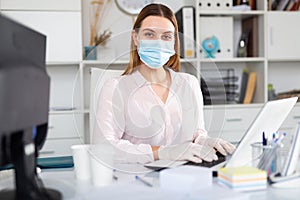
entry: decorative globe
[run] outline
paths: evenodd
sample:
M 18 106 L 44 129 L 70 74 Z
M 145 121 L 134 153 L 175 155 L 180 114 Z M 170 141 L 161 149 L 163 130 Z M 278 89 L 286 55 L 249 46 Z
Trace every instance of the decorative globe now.
M 216 36 L 212 36 L 212 37 L 207 38 L 203 40 L 202 45 L 202 46 L 206 53 L 206 58 L 215 58 L 215 53 L 219 50 L 220 44 L 219 46 L 219 41 Z

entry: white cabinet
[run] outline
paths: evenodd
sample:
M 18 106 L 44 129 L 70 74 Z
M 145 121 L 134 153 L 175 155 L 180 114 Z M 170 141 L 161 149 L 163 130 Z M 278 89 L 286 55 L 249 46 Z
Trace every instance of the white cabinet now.
M 15 20 L 37 31 L 38 31 L 47 36 L 46 55 L 46 62 L 61 62 L 80 61 L 82 58 L 82 54 L 81 47 L 82 49 L 81 22 L 81 12 L 69 12 L 47 11 L 3 11 L 2 13 Z
M 84 142 L 83 127 L 83 115 L 74 113 L 72 114 L 53 114 L 49 116 L 48 127 L 48 134 L 47 138 L 50 139 L 71 138 L 78 138 L 83 140 Z
M 80 97 L 81 98 L 79 83 L 79 74 L 78 76 L 79 68 L 79 63 L 67 63 L 65 64 L 61 63 L 56 64 L 47 64 L 47 72 L 50 77 L 50 110 L 79 110 L 81 107 Z
M 40 152 L 40 157 L 63 156 L 67 156 L 72 154 L 71 147 L 72 145 L 85 143 L 84 133 L 83 128 L 83 114 L 74 112 L 64 112 L 60 111 L 62 112 L 58 112 L 50 114 L 48 124 L 48 128 L 47 139 L 43 147 Z
M 78 74 L 79 64 L 82 59 L 82 26 L 81 0 L 0 0 L 1 13 L 47 36 L 46 51 L 47 72 L 50 77 L 50 108 L 48 126 L 48 132 L 47 139 L 39 156 L 56 156 L 71 155 L 71 145 L 85 142 L 84 131 L 84 115 L 81 108 L 81 98 Z
M 300 54 L 300 42 L 299 38 L 300 32 L 299 24 L 300 18 L 300 12 L 269 12 L 268 15 L 268 59 L 295 59 L 299 60 Z
M 47 139 L 43 147 L 39 153 L 39 157 L 45 157 L 64 156 L 68 156 L 72 155 L 72 151 L 70 147 L 73 145 L 79 144 L 83 144 L 85 142 L 78 138 L 51 139 L 52 138 L 48 139 Z
M 259 112 L 262 106 L 258 104 L 247 106 L 206 106 L 204 109 L 205 125 L 209 136 L 214 137 L 219 137 L 226 140 L 233 142 L 238 142 L 246 132 L 252 123 Z
M 66 11 L 80 11 L 81 9 L 81 0 L 1 0 L 0 3 L 1 3 L 1 7 L 2 9 L 11 10 L 46 10 L 50 10 L 59 11 L 57 10 Z

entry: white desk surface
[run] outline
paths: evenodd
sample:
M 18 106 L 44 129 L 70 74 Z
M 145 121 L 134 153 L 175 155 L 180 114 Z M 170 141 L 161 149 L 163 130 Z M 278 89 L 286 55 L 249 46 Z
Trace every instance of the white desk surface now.
M 74 200 L 89 199 L 108 199 L 115 200 L 113 199 L 132 200 L 161 200 L 170 199 L 174 200 L 219 199 L 237 199 L 264 200 L 269 199 L 273 200 L 292 199 L 299 199 L 300 195 L 300 186 L 295 189 L 281 189 L 269 187 L 268 189 L 260 191 L 242 192 L 237 192 L 227 188 L 220 186 L 216 183 L 213 184 L 213 187 L 195 191 L 190 193 L 182 193 L 163 190 L 159 188 L 159 172 L 154 172 L 140 173 L 134 173 L 134 168 L 138 166 L 138 172 L 146 168 L 139 166 L 127 165 L 130 173 L 117 171 L 115 173 L 119 180 L 114 180 L 111 185 L 104 187 L 96 187 L 87 181 L 76 181 L 73 169 L 61 170 L 45 170 L 41 172 L 39 176 L 41 177 L 46 187 L 58 190 L 63 194 L 63 199 Z M 4 180 L 0 181 L 0 189 L 13 187 L 13 179 L 9 178 Z M 135 175 L 138 175 L 154 185 L 154 187 L 147 186 L 135 179 Z

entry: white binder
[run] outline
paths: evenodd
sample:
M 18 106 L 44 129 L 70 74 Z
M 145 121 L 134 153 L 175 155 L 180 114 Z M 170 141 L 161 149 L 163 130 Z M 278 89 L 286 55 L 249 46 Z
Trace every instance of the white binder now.
M 216 36 L 220 44 L 220 51 L 216 53 L 215 52 L 215 57 L 218 58 L 233 58 L 233 17 L 229 16 L 230 17 L 200 17 L 200 44 L 207 38 L 214 36 Z M 206 53 L 202 47 L 201 45 L 200 58 L 204 58 L 206 57 Z
M 232 8 L 232 0 L 199 0 L 199 6 L 200 10 L 231 10 Z
M 192 7 L 185 7 L 182 9 L 183 27 L 183 37 L 184 41 L 183 44 L 184 54 L 184 58 L 194 58 L 195 56 L 195 50 L 194 31 L 194 11 Z

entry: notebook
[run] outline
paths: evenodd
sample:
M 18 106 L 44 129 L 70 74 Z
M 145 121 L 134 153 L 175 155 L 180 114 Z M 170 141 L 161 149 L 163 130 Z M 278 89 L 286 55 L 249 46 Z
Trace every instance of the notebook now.
M 251 166 L 252 162 L 251 149 L 251 144 L 255 142 L 261 142 L 263 132 L 270 135 L 278 130 L 296 103 L 299 97 L 292 97 L 290 98 L 270 101 L 266 102 L 253 122 L 247 130 L 240 142 L 239 142 L 235 151 L 231 156 L 228 156 L 225 160 L 224 156 L 220 156 L 220 158 L 209 165 L 207 165 L 207 162 L 197 163 L 186 162 L 182 163 L 184 161 L 155 161 L 145 164 L 144 166 L 151 169 L 156 170 L 160 170 L 166 168 L 170 168 L 170 166 L 179 166 L 175 163 L 182 164 L 190 164 L 200 166 L 208 167 L 213 169 L 217 169 L 224 166 L 228 167 L 247 166 Z

